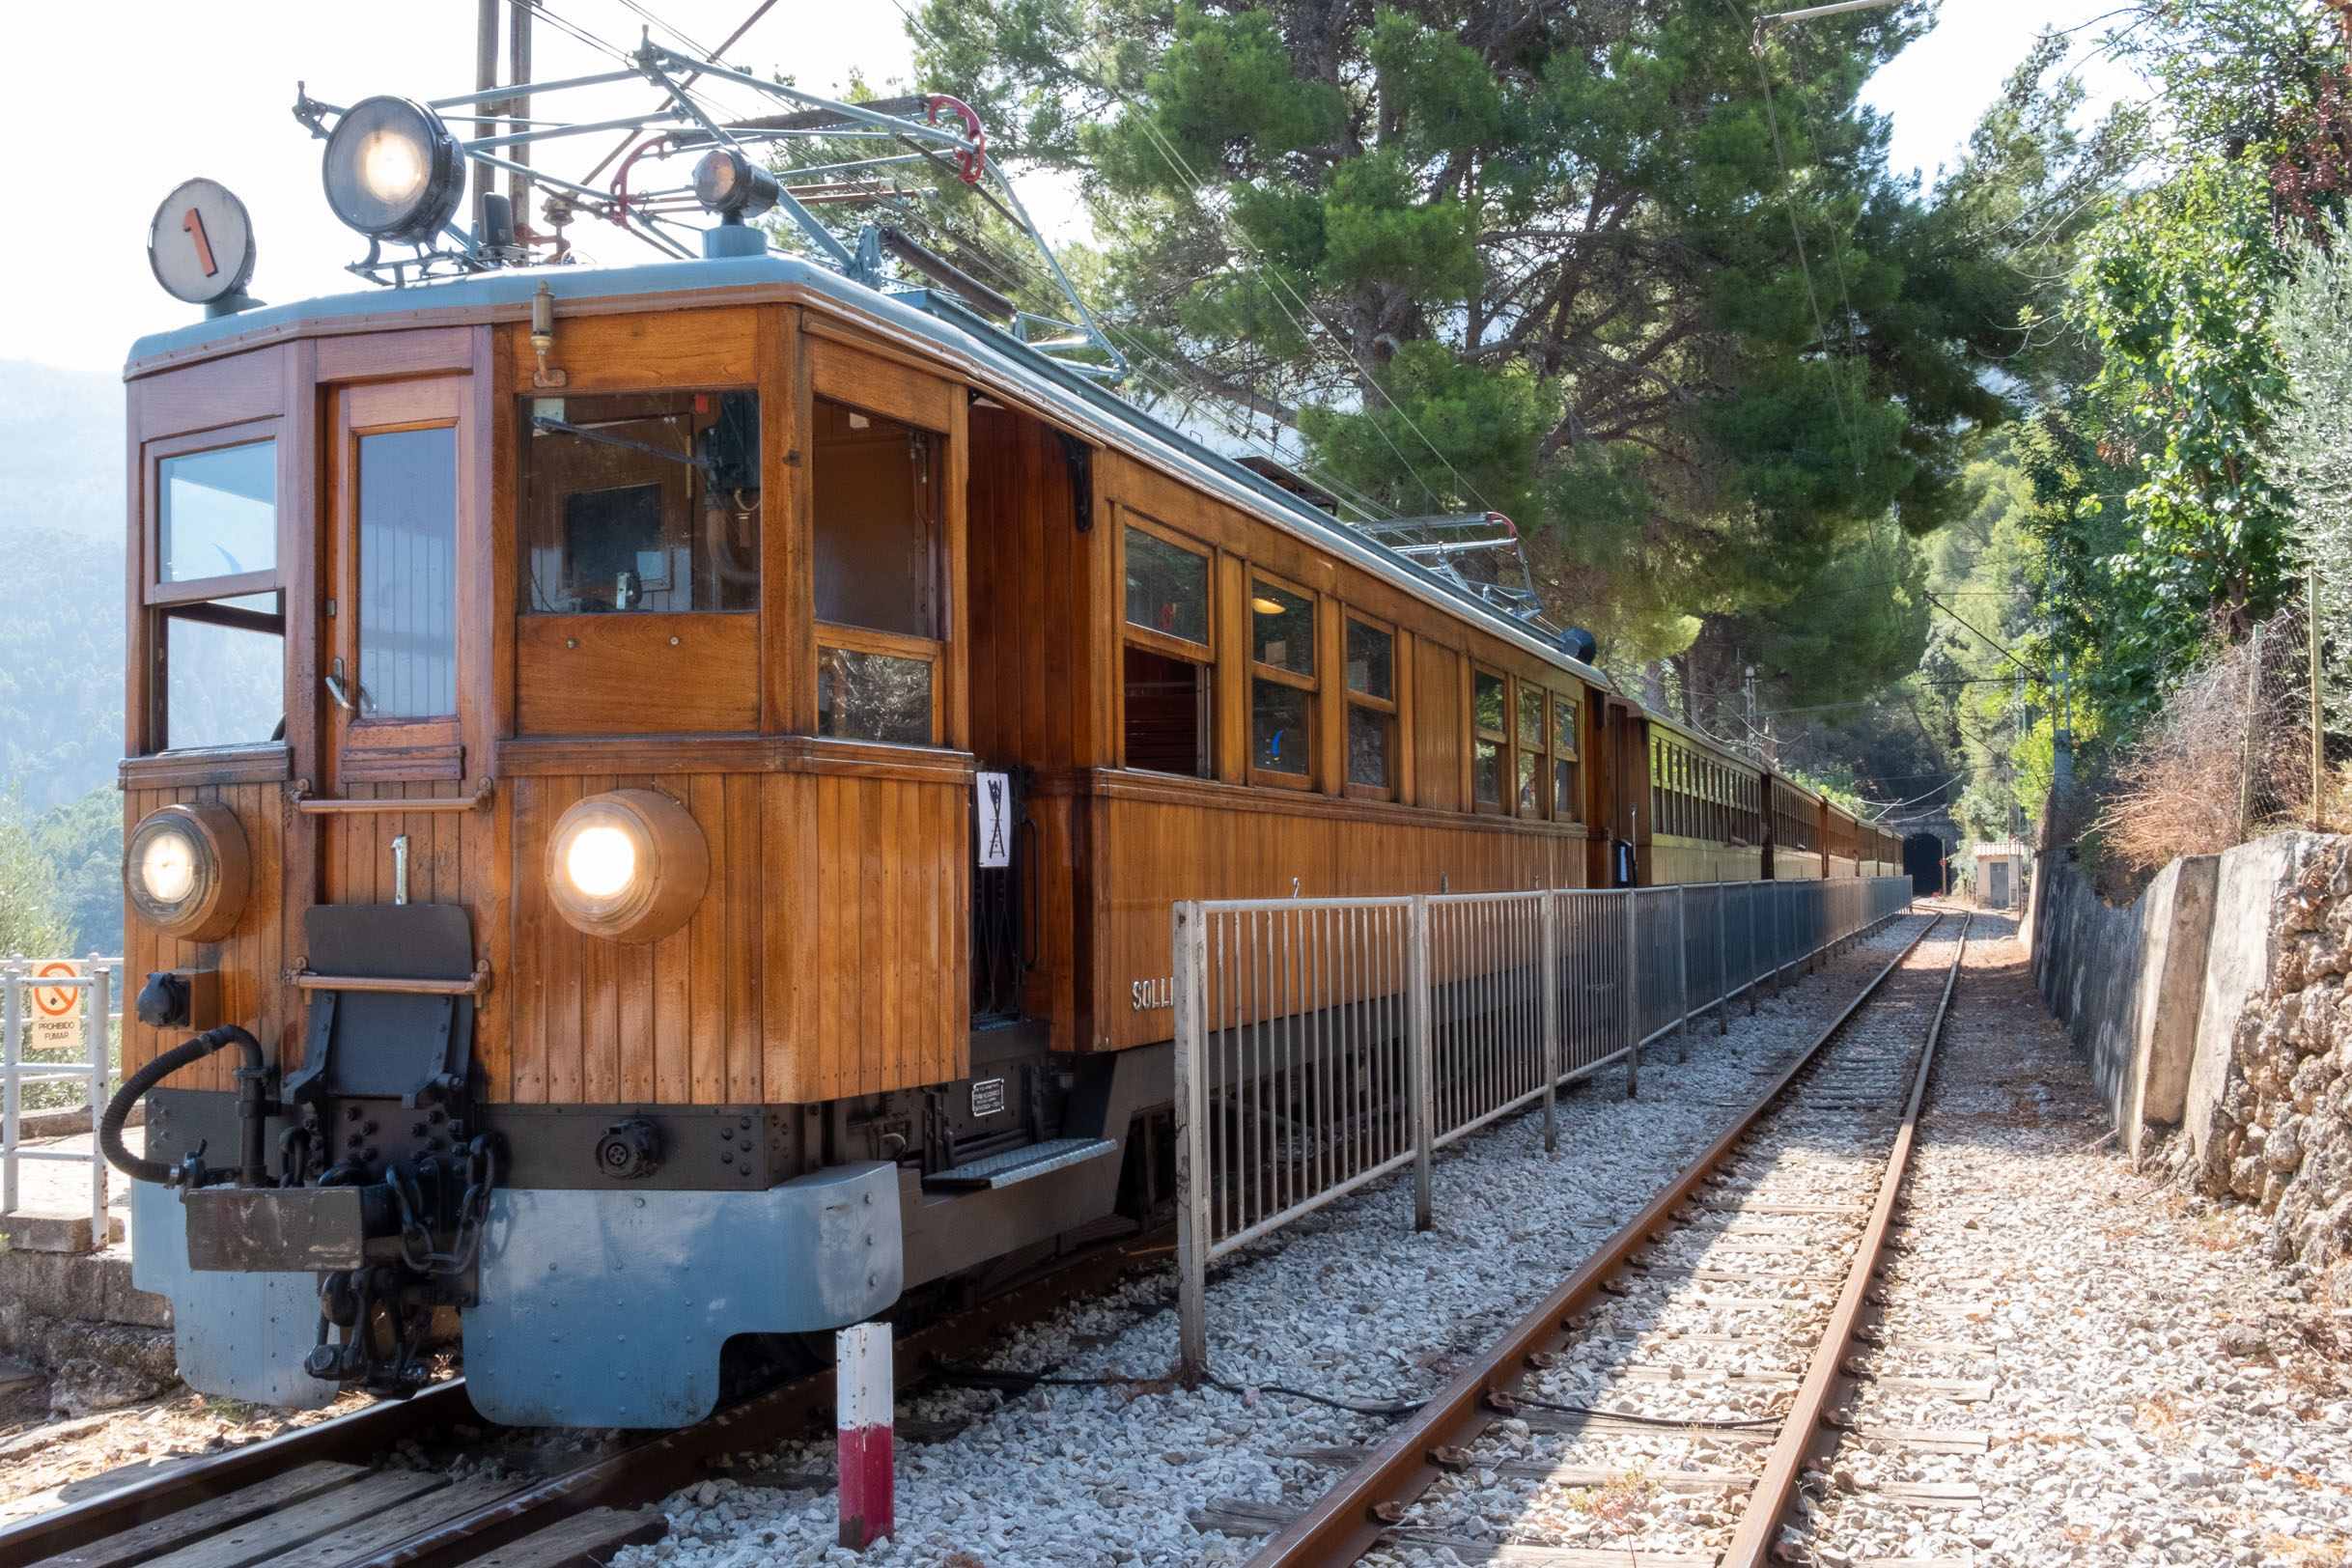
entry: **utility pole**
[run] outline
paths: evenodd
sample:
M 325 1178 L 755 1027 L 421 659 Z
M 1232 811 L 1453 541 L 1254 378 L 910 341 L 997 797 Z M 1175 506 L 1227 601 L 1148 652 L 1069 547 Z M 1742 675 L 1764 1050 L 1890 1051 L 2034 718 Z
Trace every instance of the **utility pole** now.
M 511 86 L 526 89 L 532 79 L 532 15 L 535 0 L 512 0 L 508 54 Z M 530 180 L 524 173 L 510 173 L 509 191 L 518 237 L 529 228 Z M 510 134 L 520 134 L 529 131 L 530 98 L 528 92 L 519 92 L 506 98 L 506 110 L 510 118 Z M 517 143 L 504 151 L 512 162 L 527 166 L 530 162 L 530 143 Z
M 1762 753 L 1757 726 L 1756 700 L 1756 672 L 1752 664 L 1745 667 L 1742 685 L 1745 700 L 1748 742 L 1751 754 L 1760 760 Z
M 2257 746 L 2261 679 L 2261 623 L 2255 622 L 2248 645 L 2249 670 L 2246 700 L 2247 704 L 2241 756 L 2238 818 L 2236 843 L 2247 843 L 2253 822 L 2254 798 L 2254 754 Z
M 475 86 L 478 93 L 487 93 L 498 86 L 498 18 L 502 0 L 477 0 L 477 23 L 475 48 L 477 65 Z M 471 173 L 472 231 L 479 243 L 484 233 L 484 198 L 491 192 L 496 174 L 489 163 L 475 161 Z M 485 98 L 473 105 L 476 113 L 489 113 L 490 105 Z
M 2307 593 L 2307 635 L 2309 663 L 2310 708 L 2310 823 L 2312 832 L 2326 832 L 2326 783 L 2321 688 L 2319 569 L 2315 562 L 2309 567 Z

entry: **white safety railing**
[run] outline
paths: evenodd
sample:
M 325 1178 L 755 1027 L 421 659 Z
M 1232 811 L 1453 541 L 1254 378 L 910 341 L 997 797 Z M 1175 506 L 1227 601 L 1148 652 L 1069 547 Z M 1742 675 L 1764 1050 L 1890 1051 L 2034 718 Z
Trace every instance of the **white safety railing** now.
M 90 1166 L 89 1206 L 93 1246 L 107 1246 L 107 1166 L 98 1139 L 98 1126 L 113 1091 L 111 1061 L 118 991 L 115 975 L 125 961 L 95 954 L 71 965 L 72 973 L 46 973 L 64 965 L 14 958 L 0 960 L 0 1217 L 18 1213 L 20 1202 L 20 1161 L 77 1161 Z M 84 1084 L 92 1136 L 89 1151 L 21 1147 L 22 1092 L 27 1084 L 74 1081 Z M 78 1025 L 81 1061 L 28 1060 L 30 1031 L 43 1024 Z
M 1173 909 L 1180 1344 L 1188 1377 L 1205 1368 L 1207 1263 L 1397 1169 L 1413 1166 L 1416 1227 L 1432 1225 L 1431 1162 L 1436 1148 L 1540 1101 L 1545 1150 L 1557 1147 L 1555 1097 L 1560 1086 L 1622 1061 L 1634 1095 L 1643 1046 L 1676 1033 L 1686 1050 L 1692 1020 L 1712 1011 L 1726 1030 L 1728 1004 L 1847 941 L 1909 909 L 1910 881 L 1896 877 L 1378 898 L 1180 902 Z

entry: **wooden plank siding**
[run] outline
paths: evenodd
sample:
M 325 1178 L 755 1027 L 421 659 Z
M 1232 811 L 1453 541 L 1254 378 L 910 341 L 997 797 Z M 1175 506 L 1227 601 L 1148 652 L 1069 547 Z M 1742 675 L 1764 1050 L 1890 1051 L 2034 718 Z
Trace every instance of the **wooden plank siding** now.
M 235 814 L 251 853 L 251 888 L 244 915 L 225 939 L 202 944 L 164 936 L 135 917 L 125 921 L 126 988 L 135 991 L 146 972 L 162 969 L 210 967 L 218 970 L 220 1018 L 249 1027 L 281 1064 L 299 1063 L 303 1011 L 282 984 L 281 852 L 282 783 L 126 788 L 124 795 L 127 826 L 169 803 L 213 803 Z M 143 1024 L 126 1004 L 123 1025 L 124 1071 L 128 1073 L 187 1037 L 188 1030 L 160 1031 Z M 235 1052 L 228 1050 L 182 1070 L 169 1080 L 174 1088 L 234 1090 Z
M 1078 497 L 1063 435 L 960 368 L 862 332 L 819 305 L 769 300 L 676 307 L 653 300 L 559 314 L 554 355 L 577 396 L 640 388 L 757 386 L 762 397 L 762 577 L 757 614 L 678 617 L 670 628 L 624 617 L 518 618 L 515 501 L 519 406 L 536 365 L 521 320 L 292 340 L 133 377 L 129 512 L 136 539 L 153 525 L 155 445 L 268 420 L 280 443 L 280 582 L 288 611 L 287 742 L 219 763 L 150 756 L 148 545 L 132 550 L 126 826 L 169 800 L 219 799 L 244 824 L 254 855 L 253 901 L 229 939 L 201 949 L 129 927 L 130 969 L 217 966 L 226 1016 L 253 1026 L 292 1068 L 305 1008 L 281 976 L 301 960 L 300 910 L 315 902 L 389 902 L 392 838 L 410 836 L 410 898 L 465 907 L 494 980 L 478 1012 L 475 1051 L 493 1103 L 803 1104 L 951 1081 L 969 1074 L 970 791 L 975 769 L 1030 769 L 1039 920 L 1026 999 L 1062 1050 L 1117 1050 L 1168 1038 L 1169 1011 L 1135 1007 L 1133 985 L 1169 976 L 1169 903 L 1179 899 L 1494 891 L 1590 885 L 1606 878 L 1608 829 L 1635 837 L 1645 882 L 1804 876 L 1850 874 L 1877 835 L 1828 836 L 1823 805 L 1691 737 L 1719 771 L 1695 798 L 1723 806 L 1727 769 L 1757 789 L 1754 817 L 1812 810 L 1807 843 L 1773 851 L 1654 827 L 1646 714 L 1501 634 L 1118 450 L 1090 448 L 1090 493 Z M 435 376 L 454 383 L 470 520 L 461 534 L 459 720 L 447 733 L 329 753 L 339 729 L 322 698 L 322 629 L 349 465 L 337 431 L 355 389 L 422 388 Z M 944 437 L 938 746 L 885 746 L 817 738 L 811 430 L 821 395 L 909 422 Z M 708 842 L 711 882 L 684 926 L 647 945 L 587 938 L 555 912 L 546 891 L 546 844 L 562 811 L 590 794 L 651 788 L 683 802 Z M 1134 518 L 1209 557 L 1214 778 L 1126 770 L 1124 528 Z M 1501 810 L 1471 800 L 1472 672 L 1504 676 L 1513 743 L 1520 688 L 1576 700 L 1578 800 L 1554 820 L 1511 815 L 1516 774 L 1506 759 Z M 1251 597 L 1262 576 L 1315 604 L 1311 771 L 1303 789 L 1250 782 Z M 1395 734 L 1389 789 L 1347 785 L 1347 616 L 1393 630 Z M 491 803 L 464 813 L 299 814 L 285 798 L 294 780 L 350 798 L 406 801 L 466 796 L 487 777 Z M 226 1090 L 231 1063 L 218 1057 L 174 1083 Z M 134 1022 L 126 1028 L 126 1065 L 150 1060 L 159 1042 Z M 1692 791 L 1684 757 L 1664 786 Z

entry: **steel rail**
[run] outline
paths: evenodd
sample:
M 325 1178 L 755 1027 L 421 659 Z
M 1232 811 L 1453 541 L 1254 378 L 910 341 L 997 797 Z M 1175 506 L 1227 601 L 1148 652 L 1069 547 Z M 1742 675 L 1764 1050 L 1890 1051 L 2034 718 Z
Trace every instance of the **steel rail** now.
M 1748 1136 L 1806 1069 L 1946 916 L 1940 910 L 1845 1006 L 1781 1074 L 1712 1143 L 1567 1279 L 1350 1471 L 1249 1559 L 1248 1568 L 1324 1568 L 1356 1562 L 1402 1517 L 1403 1511 L 1452 1465 L 1441 1451 L 1467 1448 L 1495 1415 L 1512 1409 L 1508 1388 L 1529 1367 L 1528 1356 L 1565 1344 L 1576 1317 Z
M 347 1562 L 340 1568 L 450 1568 L 597 1506 L 632 1506 L 656 1500 L 682 1487 L 713 1477 L 708 1462 L 730 1453 L 771 1445 L 831 1410 L 837 1394 L 835 1368 L 830 1367 L 773 1386 L 690 1426 L 663 1433 L 522 1489 Z M 1050 1311 L 1076 1295 L 1106 1286 L 1145 1257 L 1172 1249 L 1172 1228 L 1119 1240 L 896 1341 L 893 1361 L 901 1387 L 914 1382 L 930 1363 L 971 1353 L 1006 1325 Z
M 156 1474 L 0 1528 L 0 1568 L 20 1568 L 154 1521 L 309 1463 L 324 1460 L 364 1460 L 401 1439 L 437 1425 L 478 1419 L 461 1379 L 433 1386 L 409 1399 L 383 1401 L 353 1413 L 215 1454 L 191 1458 Z
M 1859 1379 L 1848 1368 L 1845 1353 L 1877 1311 L 1871 1282 L 1878 1271 L 1916 1138 L 1917 1126 L 1940 1039 L 1963 962 L 1973 915 L 1963 915 L 1958 947 L 1922 1050 L 1904 1115 L 1883 1167 L 1878 1194 L 1857 1246 L 1846 1280 L 1804 1378 L 1719 1568 L 1755 1568 L 1779 1559 L 1773 1548 L 1797 1497 L 1804 1470 L 1834 1447 L 1846 1424 L 1844 1395 Z
M 599 1505 L 628 1505 L 655 1500 L 681 1486 L 711 1477 L 708 1460 L 735 1451 L 769 1445 L 829 1411 L 835 1396 L 835 1371 L 828 1367 L 764 1390 L 689 1427 L 650 1436 L 581 1466 L 534 1482 L 348 1562 L 341 1568 L 448 1568 Z M 434 1386 L 407 1401 L 391 1401 L 226 1452 L 193 1459 L 167 1471 L 0 1529 L 0 1568 L 25 1568 L 320 1460 L 366 1461 L 404 1437 L 460 1422 L 489 1423 L 474 1411 L 461 1379 Z M 901 1386 L 914 1383 L 932 1363 L 970 1355 L 1005 1325 L 1042 1314 L 1078 1294 L 1105 1287 L 1147 1258 L 1173 1250 L 1172 1227 L 1106 1244 L 897 1340 L 894 1358 Z

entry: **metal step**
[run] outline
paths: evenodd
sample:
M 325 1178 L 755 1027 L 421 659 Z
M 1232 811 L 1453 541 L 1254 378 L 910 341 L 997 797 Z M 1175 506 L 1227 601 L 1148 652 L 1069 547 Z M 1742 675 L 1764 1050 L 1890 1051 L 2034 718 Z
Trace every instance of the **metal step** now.
M 1049 1140 L 975 1161 L 923 1178 L 926 1190 L 972 1190 L 1001 1188 L 1073 1166 L 1119 1150 L 1121 1144 L 1115 1139 L 1062 1138 Z

